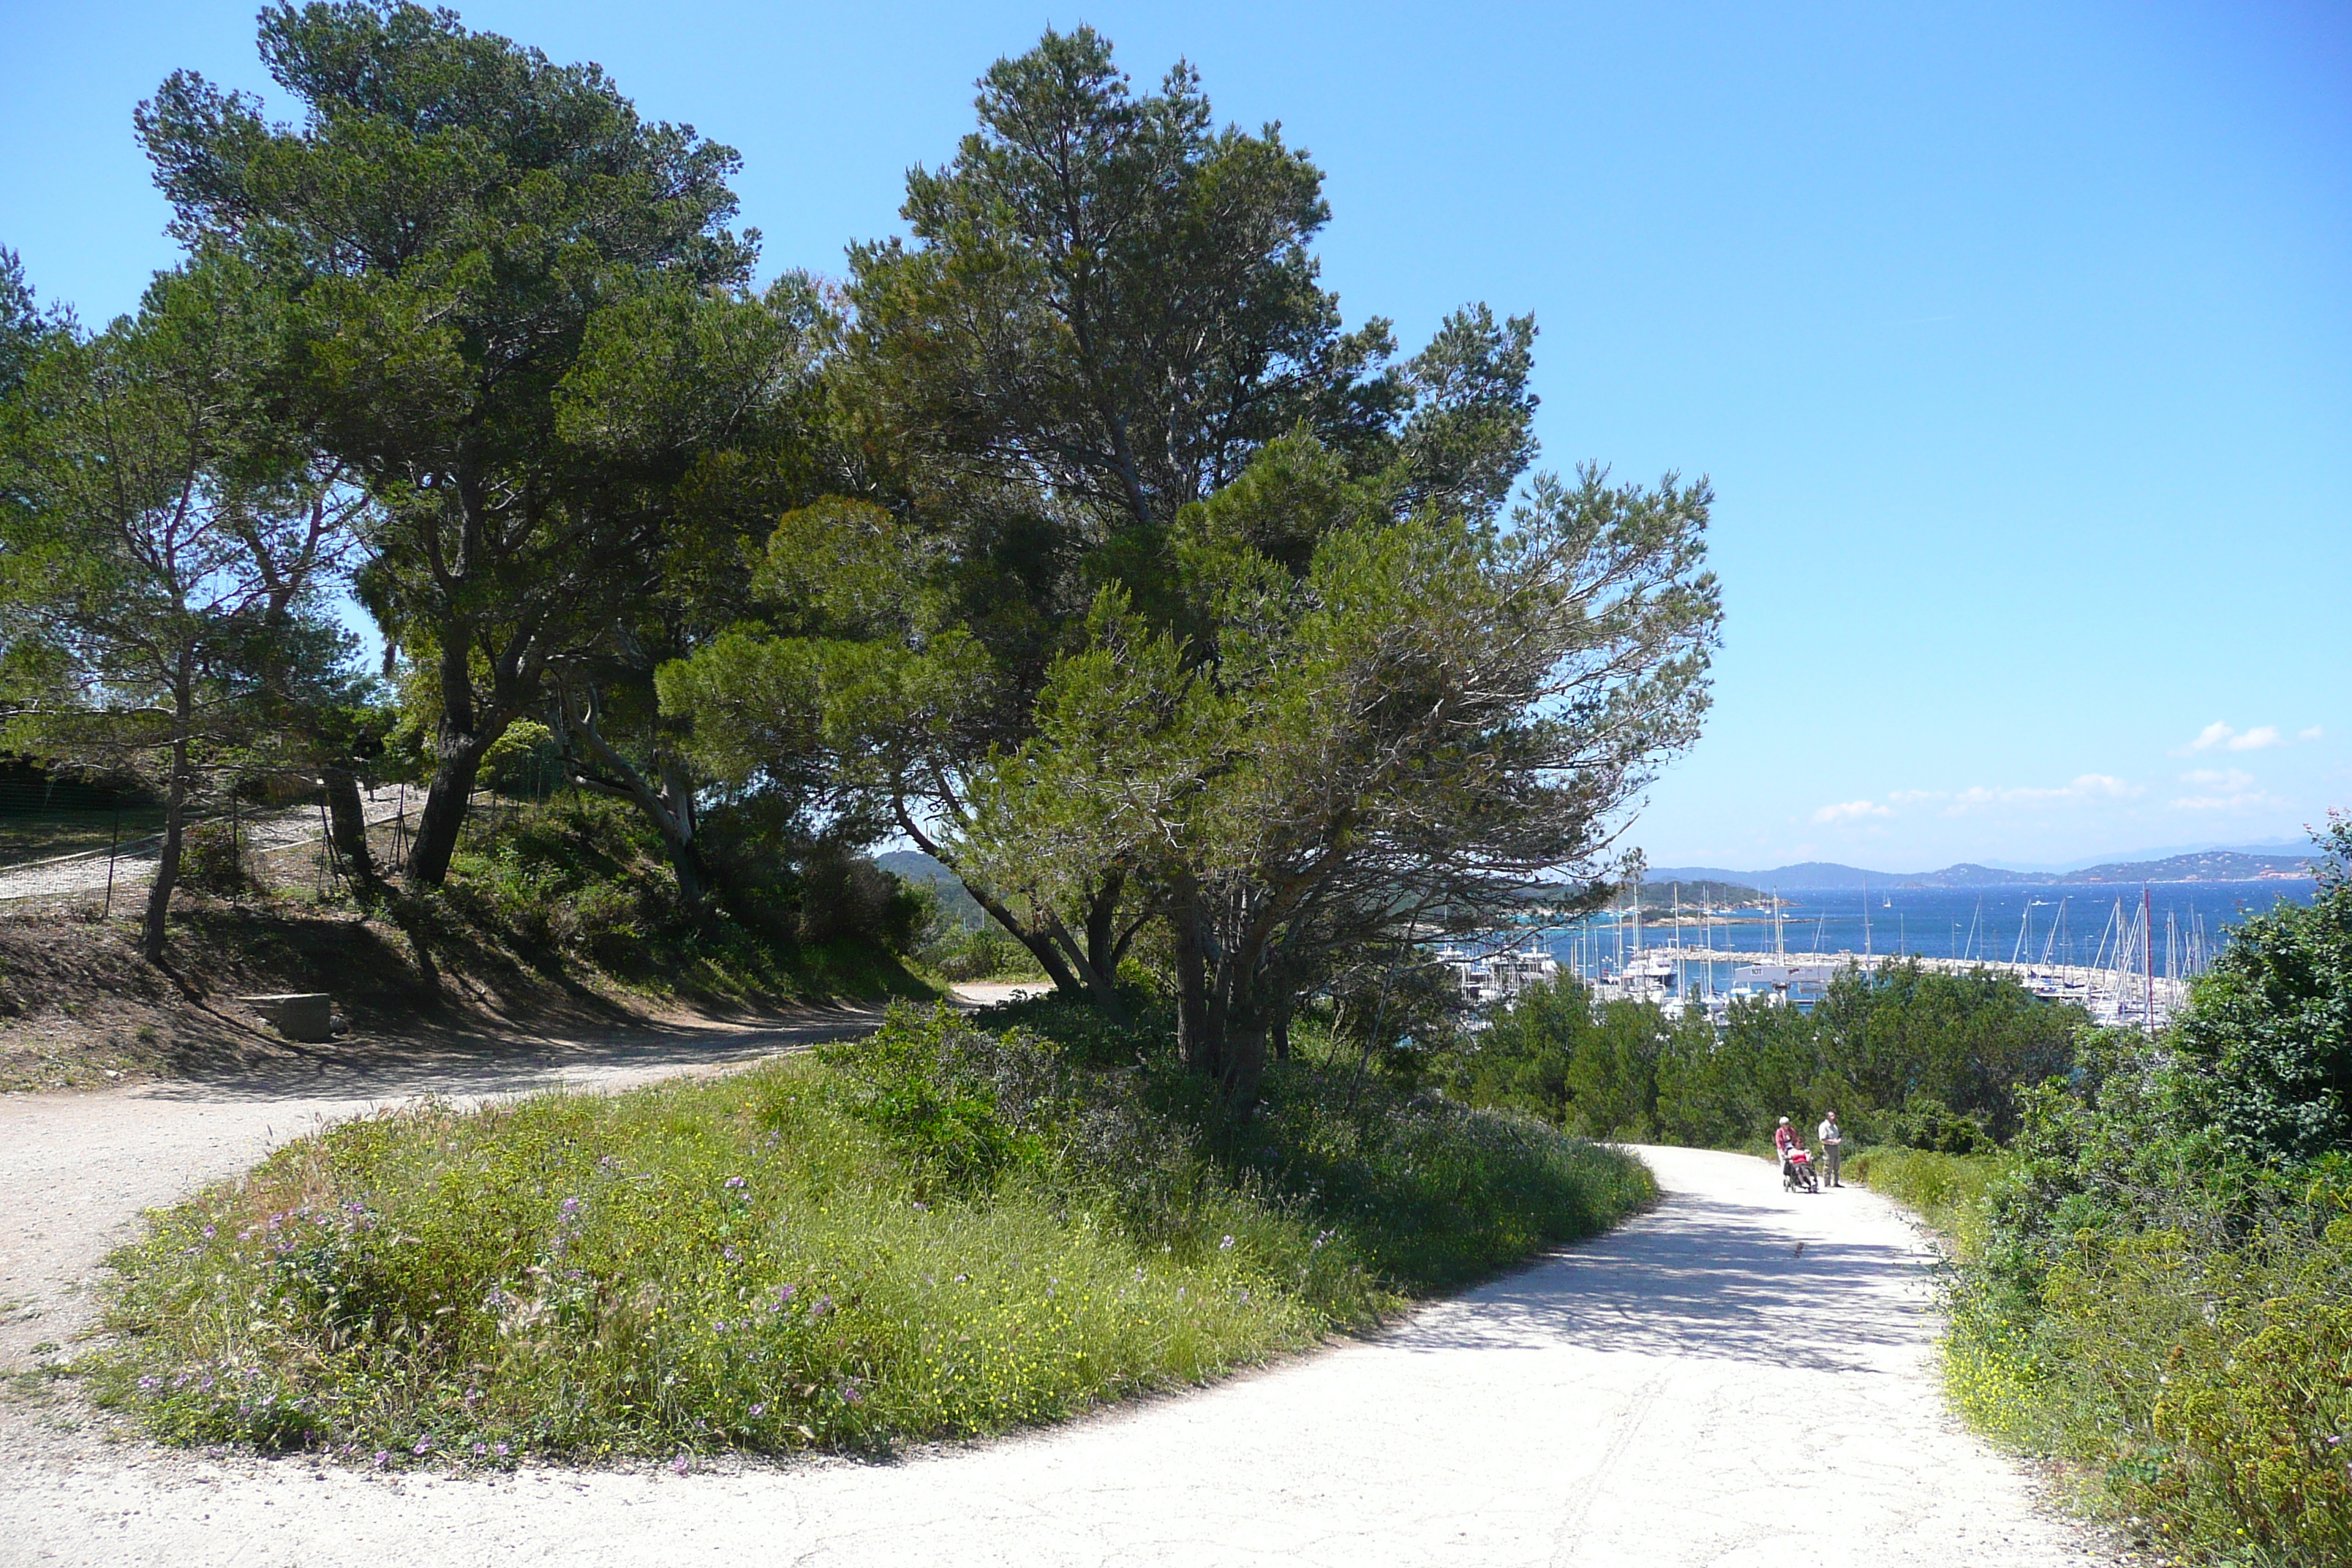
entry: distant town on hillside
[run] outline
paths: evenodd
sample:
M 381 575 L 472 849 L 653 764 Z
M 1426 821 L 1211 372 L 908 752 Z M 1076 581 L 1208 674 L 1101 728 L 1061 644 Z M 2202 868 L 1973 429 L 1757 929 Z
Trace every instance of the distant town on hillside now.
M 1673 883 L 1731 883 L 1751 888 L 1815 889 L 1885 888 L 1941 888 L 2029 884 L 2048 885 L 2243 881 L 2305 879 L 2313 875 L 2310 854 L 2260 853 L 2232 849 L 2208 849 L 2149 859 L 2112 862 L 2061 871 L 2036 871 L 1961 863 L 1928 872 L 1892 873 L 1824 862 L 1805 862 L 1762 870 L 1740 871 L 1716 868 L 1654 868 L 1644 872 L 1644 887 Z

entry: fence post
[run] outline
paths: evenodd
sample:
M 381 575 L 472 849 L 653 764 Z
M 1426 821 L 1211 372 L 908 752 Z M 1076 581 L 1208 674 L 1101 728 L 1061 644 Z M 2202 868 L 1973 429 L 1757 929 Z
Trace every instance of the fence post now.
M 118 797 L 114 813 L 112 830 L 110 846 L 109 868 L 104 905 L 101 921 L 110 919 L 111 894 L 115 878 L 116 859 L 120 843 L 121 805 Z

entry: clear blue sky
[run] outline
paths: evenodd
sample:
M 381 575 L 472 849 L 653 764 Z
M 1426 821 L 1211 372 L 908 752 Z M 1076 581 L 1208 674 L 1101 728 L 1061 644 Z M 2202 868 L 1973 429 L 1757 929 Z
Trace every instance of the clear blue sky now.
M 764 231 L 767 265 L 839 271 L 844 243 L 892 231 L 905 167 L 943 159 L 969 123 L 971 79 L 1052 24 L 1094 23 L 1140 81 L 1188 56 L 1224 116 L 1282 121 L 1329 174 L 1326 272 L 1350 319 L 1389 314 L 1409 344 L 1465 299 L 1538 315 L 1545 462 L 1712 475 L 1728 624 L 1707 737 L 1663 778 L 1633 836 L 1657 863 L 1759 867 L 1813 856 L 1906 871 L 1964 858 L 2039 863 L 2161 846 L 2287 837 L 2352 795 L 2352 9 L 2340 5 L 2066 3 L 1892 5 L 862 5 L 496 1 L 460 6 L 468 23 L 607 68 L 649 115 L 684 121 L 742 151 L 743 220 Z M 0 75 L 0 242 L 20 248 L 36 286 L 96 321 L 124 309 L 173 251 L 129 123 L 131 107 L 176 66 L 258 90 L 250 0 L 7 0 Z

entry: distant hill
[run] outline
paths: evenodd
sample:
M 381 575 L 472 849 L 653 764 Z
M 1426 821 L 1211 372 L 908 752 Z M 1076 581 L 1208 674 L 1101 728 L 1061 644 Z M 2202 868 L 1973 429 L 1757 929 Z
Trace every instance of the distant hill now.
M 931 856 L 917 850 L 898 850 L 874 857 L 875 864 L 909 883 L 929 884 L 935 889 L 940 910 L 965 930 L 976 930 L 987 924 L 989 919 L 952 871 Z
M 873 857 L 876 864 L 908 881 L 958 883 L 953 872 L 933 857 L 917 850 L 898 850 Z
M 2057 880 L 2066 883 L 2231 881 L 2307 878 L 2312 872 L 2308 855 L 2271 855 L 2226 850 L 2209 850 L 2155 860 L 2095 866 L 2067 873 Z
M 1691 910 L 1706 906 L 1718 909 L 1767 904 L 1768 895 L 1753 886 L 1717 878 L 1693 879 L 1645 877 L 1642 886 L 1642 905 L 1644 910 L 1670 910 L 1678 900 L 1683 910 Z
M 1864 869 L 1834 863 L 1809 862 L 1745 872 L 1717 868 L 1654 868 L 1644 873 L 1644 887 L 1678 880 L 1735 882 L 1765 889 L 1823 890 L 1875 888 L 1944 888 L 2031 884 L 2218 881 L 2294 879 L 2310 876 L 2310 857 L 2298 854 L 2261 854 L 2237 850 L 2212 849 L 2155 859 L 2108 863 L 2060 873 L 2034 873 L 1964 862 L 1933 871 L 1902 874 Z

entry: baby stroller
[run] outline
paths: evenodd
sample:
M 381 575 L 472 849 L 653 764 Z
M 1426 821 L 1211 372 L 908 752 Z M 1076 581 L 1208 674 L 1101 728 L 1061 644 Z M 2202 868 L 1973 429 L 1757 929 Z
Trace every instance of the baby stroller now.
M 1801 1191 L 1816 1194 L 1820 1191 L 1818 1173 L 1808 1150 L 1801 1146 L 1790 1149 L 1783 1163 L 1782 1173 L 1784 1191 Z

